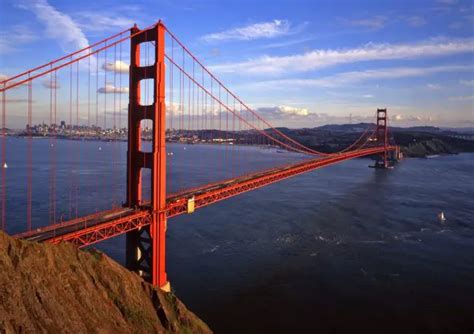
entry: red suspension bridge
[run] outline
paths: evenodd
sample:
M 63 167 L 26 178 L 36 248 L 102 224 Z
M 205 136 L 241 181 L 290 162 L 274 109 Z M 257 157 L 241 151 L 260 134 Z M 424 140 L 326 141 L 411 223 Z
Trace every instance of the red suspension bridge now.
M 127 266 L 158 286 L 166 288 L 168 284 L 165 262 L 167 220 L 240 194 L 310 171 L 347 160 L 365 156 L 378 156 L 374 167 L 387 168 L 392 157 L 398 153 L 398 147 L 389 143 L 386 109 L 377 110 L 376 124 L 364 130 L 354 142 L 338 152 L 321 152 L 292 138 L 282 129 L 275 128 L 245 103 L 208 70 L 162 22 L 142 30 L 133 27 L 71 54 L 0 81 L 2 123 L 1 152 L 1 229 L 15 233 L 18 238 L 55 243 L 68 241 L 82 247 L 126 233 Z M 175 166 L 172 147 L 186 149 L 186 145 L 196 143 L 220 148 L 217 156 L 201 157 L 208 168 L 192 181 L 180 180 L 180 166 Z M 262 151 L 275 153 L 275 165 L 250 171 L 246 150 L 250 145 L 258 145 Z M 288 152 L 284 160 L 276 153 Z M 191 161 L 188 166 L 197 166 L 200 161 Z M 126 142 L 126 154 L 122 149 Z

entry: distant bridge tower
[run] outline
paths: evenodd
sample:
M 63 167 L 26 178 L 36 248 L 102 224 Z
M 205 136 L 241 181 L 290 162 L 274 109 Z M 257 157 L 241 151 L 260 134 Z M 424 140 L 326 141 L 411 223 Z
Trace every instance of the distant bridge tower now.
M 383 145 L 385 149 L 381 157 L 376 161 L 375 166 L 377 168 L 387 168 L 388 166 L 388 128 L 388 124 L 387 109 L 377 109 L 377 123 L 375 135 L 377 140 L 378 145 Z
M 140 30 L 135 26 L 131 31 L 131 56 L 129 90 L 128 143 L 127 166 L 127 207 L 139 207 L 144 205 L 142 197 L 142 168 L 151 169 L 151 202 L 148 208 L 152 214 L 150 225 L 144 228 L 128 232 L 126 236 L 126 264 L 132 270 L 138 273 L 154 285 L 169 290 L 165 267 L 165 249 L 167 221 L 165 212 L 166 206 L 166 168 L 165 123 L 166 116 L 165 99 L 165 28 L 161 21 L 156 26 L 138 34 Z M 152 105 L 141 105 L 140 100 L 140 80 L 152 79 L 154 88 L 154 99 Z M 152 121 L 152 152 L 143 152 L 141 140 L 141 121 L 147 119 Z M 140 43 L 155 42 L 155 61 L 153 65 L 141 66 L 140 61 Z

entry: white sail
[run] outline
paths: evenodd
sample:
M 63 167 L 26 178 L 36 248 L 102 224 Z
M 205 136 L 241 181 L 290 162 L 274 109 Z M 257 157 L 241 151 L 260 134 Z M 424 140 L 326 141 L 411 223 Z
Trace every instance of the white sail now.
M 442 222 L 446 221 L 446 219 L 443 211 L 441 211 L 438 215 L 438 219 Z

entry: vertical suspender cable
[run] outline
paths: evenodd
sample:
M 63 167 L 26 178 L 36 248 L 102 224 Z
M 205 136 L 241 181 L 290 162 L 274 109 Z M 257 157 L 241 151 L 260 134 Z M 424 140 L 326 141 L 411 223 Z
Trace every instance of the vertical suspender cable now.
M 54 130 L 53 123 L 53 92 L 55 89 L 53 78 L 54 74 L 53 72 L 50 73 L 49 84 L 50 93 L 49 100 L 49 124 L 48 128 L 49 142 L 49 163 L 50 167 L 49 176 L 49 224 L 51 224 L 54 222 L 53 217 L 53 180 L 54 176 L 53 165 L 54 164 L 53 157 L 54 144 L 53 143 L 54 138 L 52 134 Z
M 79 217 L 78 216 L 79 196 L 79 179 L 81 164 L 82 158 L 81 160 L 81 155 L 82 145 L 77 145 L 78 156 L 77 156 L 75 172 L 74 176 L 75 192 L 75 218 Z M 76 131 L 78 132 L 78 136 L 81 136 L 80 132 L 79 119 L 79 93 L 80 89 L 79 82 L 79 60 L 76 64 Z
M 53 203 L 53 207 L 52 222 L 55 223 L 56 221 L 56 205 L 57 207 L 56 200 L 56 185 L 57 179 L 56 181 L 57 175 L 56 171 L 57 159 L 57 139 L 56 141 L 58 129 L 57 118 L 57 90 L 59 89 L 59 85 L 57 79 L 57 71 L 54 71 L 54 87 L 55 85 L 54 94 L 53 120 L 55 128 L 53 135 L 53 161 L 52 165 L 53 169 L 53 183 L 52 187 Z
M 30 231 L 32 227 L 32 125 L 32 82 L 31 79 L 28 83 L 28 132 L 27 155 L 27 230 Z M 30 74 L 27 76 L 30 77 Z
M 1 205 L 1 229 L 5 232 L 7 227 L 6 220 L 6 194 L 7 190 L 6 177 L 6 169 L 7 165 L 6 158 L 6 142 L 7 138 L 6 123 L 6 90 L 2 90 L 2 114 L 1 118 L 2 132 L 1 155 L 1 164 L 0 168 L 1 168 L 2 181 L 1 185 L 2 189 L 1 200 L 2 198 Z M 6 87 L 6 83 L 4 83 L 4 88 Z
M 72 63 L 69 67 L 69 124 L 68 130 L 69 134 L 69 137 L 71 137 L 73 133 L 72 110 L 72 104 L 73 98 L 72 94 L 73 90 L 72 69 Z M 69 178 L 69 187 L 68 191 L 69 195 L 69 202 L 68 209 L 69 219 L 72 219 L 72 198 L 73 194 L 72 193 L 73 189 L 72 176 L 72 160 L 71 165 L 68 169 Z M 73 142 L 70 140 L 68 144 L 69 148 L 68 153 L 71 160 L 75 158 L 71 152 L 73 152 Z M 72 62 L 72 56 L 71 59 Z

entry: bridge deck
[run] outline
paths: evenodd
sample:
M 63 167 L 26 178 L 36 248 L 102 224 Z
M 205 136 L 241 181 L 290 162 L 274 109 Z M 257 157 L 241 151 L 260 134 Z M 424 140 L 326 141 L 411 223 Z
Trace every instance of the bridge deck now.
M 221 182 L 210 184 L 183 192 L 170 195 L 167 199 L 167 217 L 171 218 L 188 212 L 188 200 L 194 197 L 195 210 L 236 195 L 268 185 L 299 174 L 354 158 L 382 153 L 385 147 L 376 147 L 342 153 L 337 155 L 317 158 L 286 166 L 227 180 Z M 81 247 L 89 245 L 151 224 L 153 216 L 146 202 L 143 206 L 136 208 L 118 208 L 37 229 L 16 235 L 20 238 L 33 241 L 45 241 L 56 243 L 63 241 L 70 241 Z M 396 150 L 395 146 L 390 146 L 387 150 Z

